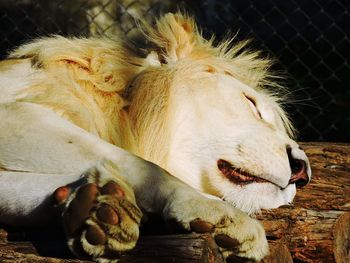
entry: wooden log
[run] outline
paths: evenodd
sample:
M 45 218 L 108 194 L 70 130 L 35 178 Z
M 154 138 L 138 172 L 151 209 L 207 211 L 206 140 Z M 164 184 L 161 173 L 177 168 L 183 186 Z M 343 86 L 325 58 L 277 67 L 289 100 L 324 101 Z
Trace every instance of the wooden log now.
M 170 262 L 193 263 L 223 263 L 222 257 L 218 250 L 212 237 L 208 234 L 184 234 L 182 235 L 169 235 L 161 236 L 143 237 L 135 249 L 123 257 L 122 257 L 120 262 L 124 263 L 131 262 L 149 262 L 166 263 Z
M 180 235 L 172 235 L 150 236 L 141 237 L 135 249 L 126 254 L 121 257 L 119 262 L 148 262 L 165 263 L 169 262 L 190 263 L 223 263 L 223 260 L 213 239 L 209 234 L 184 234 Z M 74 256 L 68 251 L 64 241 L 59 235 L 58 239 L 45 240 L 40 237 L 36 240 L 19 241 L 6 241 L 0 244 L 0 263 L 6 262 L 9 263 L 15 262 L 42 263 L 40 262 L 61 263 L 91 262 L 89 261 L 72 260 Z M 38 256 L 47 253 L 55 255 L 60 258 Z M 53 234 L 52 230 L 47 229 L 49 236 Z
M 269 243 L 270 255 L 264 258 L 261 262 L 262 263 L 293 263 L 293 260 L 290 252 L 287 246 L 284 244 L 277 242 L 270 241 Z
M 166 263 L 170 262 L 197 263 L 222 263 L 224 262 L 212 237 L 207 234 L 184 234 L 180 235 L 173 235 L 155 236 L 141 237 L 140 241 L 135 249 L 121 257 L 119 262 L 131 262 L 135 263 L 139 262 Z M 92 261 L 82 261 L 70 258 L 73 257 L 64 245 L 63 241 L 60 239 L 43 243 L 45 241 L 32 241 L 10 242 L 0 243 L 0 262 L 13 263 L 17 262 L 28 263 L 40 263 L 44 262 L 53 263 L 89 263 Z M 293 261 L 290 253 L 286 245 L 272 241 L 270 244 L 270 255 L 263 260 L 262 263 L 292 263 Z M 55 250 L 54 254 L 60 254 L 60 258 L 40 256 L 38 251 L 44 248 L 51 251 Z M 61 258 L 64 256 L 69 258 Z M 39 250 L 37 246 L 41 247 Z
M 301 144 L 309 156 L 313 171 L 313 177 L 310 184 L 298 190 L 295 200 L 293 205 L 262 212 L 258 217 L 264 225 L 270 245 L 270 255 L 261 262 L 266 263 L 316 262 L 333 263 L 350 263 L 350 144 L 320 143 Z M 186 234 L 188 235 L 148 236 L 142 237 L 136 249 L 122 257 L 122 262 L 223 262 L 211 237 L 207 235 Z M 52 262 L 56 263 L 85 262 L 69 259 L 71 256 L 64 245 L 64 240 L 51 234 L 33 241 L 31 235 L 27 236 L 20 233 L 8 233 L 0 230 L 0 262 Z M 54 256 L 63 258 L 57 260 Z M 52 256 L 47 258 L 42 256 Z
M 339 218 L 336 223 L 333 234 L 334 238 L 334 249 L 335 261 L 338 262 L 350 262 L 350 245 L 349 247 L 350 241 L 350 213 L 346 213 Z
M 309 157 L 313 171 L 313 177 L 311 183 L 298 191 L 293 205 L 267 211 L 263 211 L 258 217 L 263 223 L 269 239 L 278 241 L 286 245 L 290 250 L 295 261 L 300 262 L 350 262 L 350 148 L 348 144 L 313 143 L 302 144 L 302 145 Z
M 91 263 L 91 261 L 83 261 L 75 259 L 62 259 L 47 257 L 43 257 L 32 254 L 27 254 L 16 252 L 12 250 L 4 250 L 0 246 L 0 262 L 3 263 Z

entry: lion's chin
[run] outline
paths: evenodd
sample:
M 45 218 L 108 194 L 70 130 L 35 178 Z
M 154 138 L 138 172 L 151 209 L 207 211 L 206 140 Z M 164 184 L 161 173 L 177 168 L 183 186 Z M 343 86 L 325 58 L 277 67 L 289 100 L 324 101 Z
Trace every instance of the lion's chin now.
M 251 214 L 255 214 L 259 212 L 263 209 L 270 209 L 277 208 L 283 205 L 287 205 L 291 204 L 293 200 L 296 193 L 296 189 L 295 184 L 292 184 L 283 189 L 271 183 L 252 183 L 247 185 L 241 186 L 236 186 L 232 187 L 232 183 L 229 188 L 224 186 L 223 200 L 228 202 L 232 204 L 239 209 L 246 213 Z

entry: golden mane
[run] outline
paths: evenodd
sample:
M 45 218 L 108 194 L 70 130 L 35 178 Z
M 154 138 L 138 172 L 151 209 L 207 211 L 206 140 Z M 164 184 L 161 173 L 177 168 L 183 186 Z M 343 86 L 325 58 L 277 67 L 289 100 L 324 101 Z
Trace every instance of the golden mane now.
M 132 140 L 143 140 L 136 134 L 125 134 L 126 130 L 130 130 L 128 126 L 136 123 L 135 117 L 142 121 L 143 130 L 150 130 L 144 134 L 152 134 L 152 129 L 163 130 L 163 123 L 155 120 L 150 124 L 157 107 L 163 110 L 167 104 L 169 83 L 174 79 L 157 79 L 157 70 L 163 71 L 171 68 L 174 63 L 182 64 L 181 77 L 190 76 L 194 71 L 207 71 L 228 74 L 255 89 L 266 97 L 282 120 L 289 135 L 293 135 L 293 129 L 281 105 L 282 97 L 278 95 L 279 86 L 276 81 L 276 76 L 270 71 L 271 59 L 262 58 L 259 52 L 249 50 L 247 46 L 248 41 L 233 44 L 233 40 L 224 41 L 220 44 L 214 46 L 214 38 L 207 40 L 203 38 L 193 19 L 181 13 L 173 14 L 168 13 L 155 22 L 155 26 L 147 24 L 142 25 L 145 37 L 149 40 L 150 46 L 148 50 L 149 56 L 145 58 L 135 55 L 124 41 L 118 42 L 106 39 L 88 38 L 66 38 L 58 36 L 43 38 L 22 46 L 10 54 L 10 58 L 30 58 L 33 67 L 43 74 L 39 74 L 28 88 L 27 96 L 22 96 L 20 100 L 43 104 L 52 108 L 77 125 L 93 133 L 110 142 L 128 149 L 132 150 Z M 156 90 L 143 90 L 143 94 L 136 97 L 137 90 L 133 87 L 141 85 L 147 87 L 153 86 L 143 80 L 141 84 L 133 85 L 140 75 L 151 74 L 153 82 L 157 82 Z M 144 103 L 149 103 L 147 111 L 143 112 L 138 109 L 129 109 L 135 113 L 129 122 L 122 109 L 130 103 L 137 108 Z M 133 132 L 141 132 L 138 127 L 134 127 Z M 158 117 L 164 111 L 157 111 Z M 144 140 L 142 144 L 146 144 L 148 140 Z M 170 118 L 165 115 L 161 118 Z M 153 148 L 144 145 L 144 148 Z M 80 103 L 80 107 L 75 106 Z M 80 111 L 76 112 L 77 107 Z
M 120 95 L 133 77 L 139 73 L 142 68 L 143 59 L 136 56 L 122 43 L 106 39 L 88 38 L 67 38 L 59 36 L 40 38 L 28 44 L 21 46 L 10 54 L 9 58 L 24 58 L 29 59 L 36 73 L 32 77 L 26 90 L 19 96 L 21 101 L 42 104 L 52 109 L 78 126 L 114 144 L 121 146 L 124 141 L 125 129 L 120 122 L 121 116 L 121 109 L 129 103 Z

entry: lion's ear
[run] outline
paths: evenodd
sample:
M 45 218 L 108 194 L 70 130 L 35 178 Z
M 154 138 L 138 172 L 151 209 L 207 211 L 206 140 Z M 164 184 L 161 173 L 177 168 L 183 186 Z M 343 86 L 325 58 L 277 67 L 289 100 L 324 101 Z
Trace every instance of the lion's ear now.
M 189 56 L 193 51 L 194 47 L 202 41 L 202 38 L 198 31 L 193 19 L 179 13 L 176 14 L 168 13 L 161 18 L 157 21 L 154 27 L 147 25 L 145 27 L 145 35 L 154 46 L 160 58 L 166 62 L 176 61 L 182 58 Z

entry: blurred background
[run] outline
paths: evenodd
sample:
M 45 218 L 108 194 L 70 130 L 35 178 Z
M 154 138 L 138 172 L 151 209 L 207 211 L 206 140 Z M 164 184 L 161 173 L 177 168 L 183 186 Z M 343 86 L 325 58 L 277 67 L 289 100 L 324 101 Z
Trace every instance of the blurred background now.
M 133 42 L 137 41 L 138 31 L 136 25 L 138 20 L 152 21 L 156 16 L 169 11 L 183 10 L 195 16 L 206 37 L 216 34 L 218 40 L 237 33 L 237 39 L 252 39 L 252 48 L 263 50 L 264 54 L 276 59 L 275 69 L 286 78 L 285 85 L 289 88 L 291 100 L 287 108 L 299 132 L 298 141 L 319 141 L 350 142 L 350 0 L 186 0 L 63 0 L 0 0 L 0 58 L 5 58 L 7 53 L 15 47 L 34 38 L 55 34 L 74 36 L 91 36 L 102 35 L 112 38 L 116 35 L 121 34 Z

